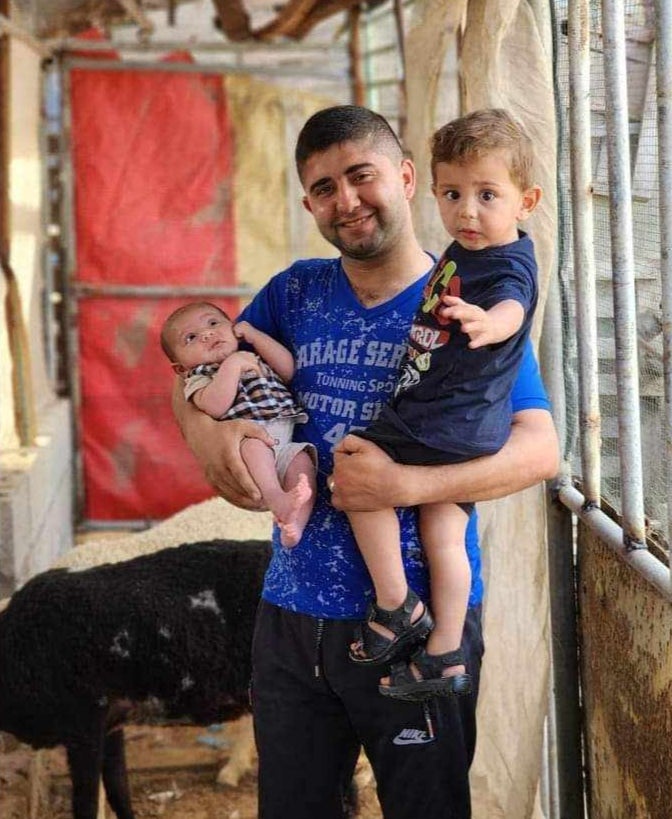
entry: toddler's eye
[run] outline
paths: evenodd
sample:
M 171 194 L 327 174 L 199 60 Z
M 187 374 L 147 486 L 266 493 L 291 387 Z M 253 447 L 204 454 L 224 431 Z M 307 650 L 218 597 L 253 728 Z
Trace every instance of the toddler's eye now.
M 457 201 L 459 198 L 459 194 L 457 191 L 453 190 L 449 190 L 444 193 L 444 198 L 445 198 L 450 201 Z
M 481 195 L 482 199 L 487 202 L 491 201 L 495 199 L 495 195 L 494 192 L 490 191 L 483 191 Z
M 189 333 L 185 335 L 184 340 L 186 344 L 188 344 L 192 342 L 196 339 L 196 334 L 194 333 Z

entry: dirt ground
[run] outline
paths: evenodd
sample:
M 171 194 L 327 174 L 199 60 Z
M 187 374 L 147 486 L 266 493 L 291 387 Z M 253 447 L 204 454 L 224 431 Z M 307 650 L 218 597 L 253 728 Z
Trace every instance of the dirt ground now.
M 256 771 L 247 773 L 236 788 L 216 786 L 215 779 L 222 764 L 228 757 L 227 749 L 230 745 L 227 726 L 214 730 L 192 726 L 166 727 L 144 726 L 128 726 L 126 730 L 126 744 L 133 803 L 137 819 L 160 817 L 164 819 L 253 819 L 257 818 Z M 11 742 L 3 749 L 0 745 L 0 818 L 5 819 L 71 819 L 70 804 L 70 787 L 63 748 L 37 752 L 28 747 Z M 366 771 L 359 774 L 363 781 L 359 789 L 359 819 L 380 819 L 381 815 L 373 784 L 366 782 Z M 114 816 L 107 807 L 106 816 L 110 819 Z

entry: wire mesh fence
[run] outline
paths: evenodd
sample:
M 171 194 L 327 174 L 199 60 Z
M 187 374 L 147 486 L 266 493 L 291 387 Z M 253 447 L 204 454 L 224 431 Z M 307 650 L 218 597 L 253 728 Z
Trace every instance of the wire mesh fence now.
M 630 171 L 632 184 L 632 223 L 634 255 L 636 329 L 644 504 L 648 532 L 668 543 L 667 484 L 668 479 L 664 440 L 665 399 L 664 395 L 661 248 L 659 220 L 658 151 L 655 48 L 655 3 L 651 0 L 628 0 L 624 5 Z M 593 197 L 593 252 L 596 275 L 598 376 L 601 423 L 601 496 L 618 511 L 622 506 L 622 463 L 619 458 L 619 439 L 614 306 L 615 284 L 612 272 L 612 247 L 609 211 L 610 199 L 607 141 L 607 93 L 604 74 L 605 43 L 600 2 L 589 3 L 591 152 Z M 563 306 L 563 355 L 567 424 L 563 450 L 575 476 L 581 478 L 578 405 L 575 267 L 573 248 L 570 172 L 568 2 L 555 3 L 555 58 L 559 131 L 559 273 Z

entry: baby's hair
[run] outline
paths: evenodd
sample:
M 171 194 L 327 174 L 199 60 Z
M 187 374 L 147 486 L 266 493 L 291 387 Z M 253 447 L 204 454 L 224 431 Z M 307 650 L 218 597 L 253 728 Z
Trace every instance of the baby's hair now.
M 508 163 L 511 179 L 522 190 L 526 190 L 533 185 L 534 150 L 532 142 L 522 125 L 503 109 L 482 109 L 470 113 L 446 124 L 436 131 L 431 138 L 431 163 L 432 181 L 436 182 L 436 167 L 438 163 L 452 163 L 463 164 L 500 150 L 508 155 Z
M 165 320 L 162 327 L 160 337 L 161 348 L 172 363 L 175 359 L 173 350 L 168 339 L 168 334 L 177 319 L 186 313 L 196 309 L 210 308 L 216 311 L 222 315 L 231 323 L 231 319 L 223 309 L 209 302 L 201 301 L 203 302 L 191 302 L 181 306 L 172 312 Z

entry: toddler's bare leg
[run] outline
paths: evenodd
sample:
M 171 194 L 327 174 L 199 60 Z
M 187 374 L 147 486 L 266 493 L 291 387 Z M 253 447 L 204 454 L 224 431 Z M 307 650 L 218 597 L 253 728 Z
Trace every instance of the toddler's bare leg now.
M 420 510 L 420 529 L 422 545 L 427 557 L 430 573 L 432 611 L 435 619 L 435 627 L 428 640 L 427 649 L 428 654 L 442 654 L 460 648 L 471 584 L 471 572 L 465 545 L 465 538 L 468 516 L 457 504 L 425 504 Z M 453 666 L 446 670 L 447 675 L 464 673 L 464 666 Z
M 377 603 L 382 609 L 394 610 L 404 603 L 408 590 L 401 554 L 399 522 L 395 510 L 391 508 L 372 512 L 353 512 L 348 515 L 358 546 L 369 571 L 374 585 Z M 366 623 L 368 627 L 389 638 L 394 636 L 391 631 L 375 621 Z M 419 601 L 411 616 L 411 622 L 415 621 L 423 612 L 425 606 Z M 358 646 L 354 644 L 350 647 L 356 652 Z

